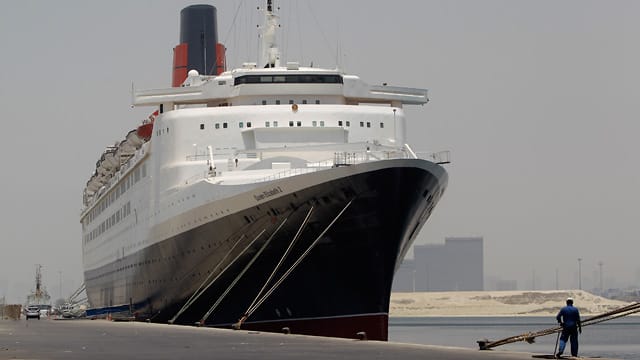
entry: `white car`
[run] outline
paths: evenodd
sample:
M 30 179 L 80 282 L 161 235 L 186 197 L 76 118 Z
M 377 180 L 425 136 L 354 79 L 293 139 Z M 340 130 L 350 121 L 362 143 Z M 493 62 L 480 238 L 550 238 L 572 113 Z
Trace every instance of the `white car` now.
M 40 310 L 38 306 L 30 305 L 31 306 L 27 306 L 25 310 L 26 319 L 28 320 L 30 318 L 37 318 L 39 321 L 41 315 Z

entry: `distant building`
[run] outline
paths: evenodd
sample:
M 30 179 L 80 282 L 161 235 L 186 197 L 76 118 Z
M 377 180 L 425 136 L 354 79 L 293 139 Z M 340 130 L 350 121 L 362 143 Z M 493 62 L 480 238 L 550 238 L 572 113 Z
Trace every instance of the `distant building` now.
M 405 259 L 401 265 L 398 269 L 395 274 L 393 283 L 392 287 L 392 291 L 397 292 L 411 292 L 415 291 L 415 276 L 414 259 Z
M 480 291 L 484 289 L 483 254 L 483 237 L 447 237 L 444 244 L 431 244 L 414 246 L 415 291 Z

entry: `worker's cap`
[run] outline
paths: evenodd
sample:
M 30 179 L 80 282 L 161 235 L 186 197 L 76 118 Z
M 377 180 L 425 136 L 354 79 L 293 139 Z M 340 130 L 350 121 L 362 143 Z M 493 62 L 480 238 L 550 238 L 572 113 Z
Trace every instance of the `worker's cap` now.
M 569 297 L 565 300 L 568 302 L 573 302 L 573 298 L 571 297 Z

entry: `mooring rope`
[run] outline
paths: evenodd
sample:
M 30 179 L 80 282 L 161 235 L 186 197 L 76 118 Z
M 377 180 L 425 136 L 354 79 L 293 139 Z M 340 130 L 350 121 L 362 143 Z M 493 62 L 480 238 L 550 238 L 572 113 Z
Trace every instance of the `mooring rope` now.
M 521 341 L 526 341 L 530 343 L 533 343 L 536 337 L 548 335 L 559 332 L 560 332 L 564 329 L 560 326 L 542 330 L 535 332 L 531 332 L 509 337 L 496 341 L 481 340 L 476 342 L 479 344 L 480 350 L 485 350 L 510 343 Z M 608 312 L 588 318 L 582 321 L 581 322 L 581 327 L 592 325 L 606 321 L 630 315 L 634 313 L 640 312 L 640 303 L 636 302 Z
M 309 247 L 296 261 L 280 278 L 258 302 L 254 306 L 249 309 L 245 315 L 247 319 L 279 286 L 290 274 L 302 261 L 306 257 L 319 241 L 348 208 L 355 199 L 351 199 L 345 206 L 331 222 L 322 232 L 312 243 Z

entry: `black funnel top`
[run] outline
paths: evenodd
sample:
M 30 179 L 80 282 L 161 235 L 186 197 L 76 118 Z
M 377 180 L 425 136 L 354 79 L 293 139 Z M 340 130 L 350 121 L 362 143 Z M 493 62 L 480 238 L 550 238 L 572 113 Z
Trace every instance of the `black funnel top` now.
M 216 67 L 216 45 L 218 41 L 217 32 L 217 12 L 215 7 L 210 5 L 192 5 L 184 8 L 181 12 L 180 43 L 188 43 L 188 62 L 187 71 L 193 69 L 197 70 L 200 74 L 211 75 L 215 73 Z

